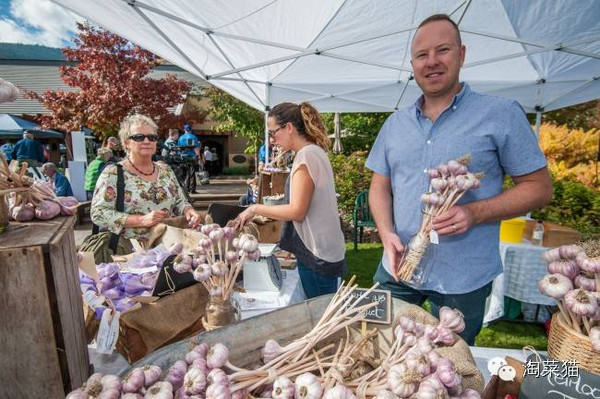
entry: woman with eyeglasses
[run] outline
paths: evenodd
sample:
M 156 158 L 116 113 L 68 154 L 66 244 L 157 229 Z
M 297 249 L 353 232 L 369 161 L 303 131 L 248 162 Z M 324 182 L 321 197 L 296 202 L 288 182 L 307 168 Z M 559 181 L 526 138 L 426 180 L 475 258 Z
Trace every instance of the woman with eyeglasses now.
M 94 223 L 116 234 L 121 234 L 126 238 L 136 238 L 143 244 L 148 240 L 149 228 L 170 217 L 184 215 L 190 224 L 196 225 L 201 222 L 200 216 L 187 201 L 172 169 L 165 164 L 152 162 L 152 157 L 157 147 L 157 125 L 147 116 L 136 114 L 125 118 L 121 123 L 119 135 L 127 154 L 126 158 L 119 162 L 123 169 L 124 183 L 124 212 L 116 211 L 117 199 L 117 165 L 109 165 L 104 169 L 97 182 L 91 206 L 91 216 Z
M 339 217 L 332 168 L 327 155 L 330 145 L 325 126 L 319 114 L 313 106 L 306 102 L 299 105 L 291 103 L 280 103 L 269 112 L 267 122 L 269 134 L 281 148 L 282 151 L 295 151 L 295 156 L 290 175 L 286 184 L 286 196 L 289 203 L 285 205 L 272 205 L 256 204 L 250 206 L 236 218 L 236 227 L 240 227 L 247 223 L 257 214 L 274 219 L 286 221 L 283 226 L 280 247 L 293 253 L 297 260 L 297 267 L 307 298 L 336 292 L 339 279 L 345 272 L 345 244 Z

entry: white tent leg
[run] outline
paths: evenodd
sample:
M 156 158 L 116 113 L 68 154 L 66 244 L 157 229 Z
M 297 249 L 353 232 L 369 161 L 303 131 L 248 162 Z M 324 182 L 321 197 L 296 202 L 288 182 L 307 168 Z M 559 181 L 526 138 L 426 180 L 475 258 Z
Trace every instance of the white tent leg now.
M 265 111 L 265 165 L 268 164 L 269 160 L 270 149 L 269 146 L 269 138 L 267 122 L 268 118 L 268 111 Z
M 535 133 L 537 138 L 539 139 L 540 130 L 541 126 L 542 117 L 542 113 L 541 111 L 537 111 L 536 114 L 536 124 Z

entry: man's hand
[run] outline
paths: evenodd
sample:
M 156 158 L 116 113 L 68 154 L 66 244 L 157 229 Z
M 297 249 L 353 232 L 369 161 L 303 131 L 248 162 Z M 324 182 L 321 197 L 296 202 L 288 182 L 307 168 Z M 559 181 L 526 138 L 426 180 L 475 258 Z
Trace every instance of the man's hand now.
M 393 277 L 397 280 L 397 268 L 404 250 L 404 246 L 401 241 L 399 237 L 394 233 L 385 233 L 380 235 L 384 248 Z
M 465 206 L 454 206 L 447 211 L 433 219 L 432 228 L 440 235 L 455 235 L 464 233 L 474 225 L 474 218 L 470 209 Z
M 169 216 L 169 212 L 161 210 L 157 210 L 149 213 L 143 216 L 141 220 L 143 228 L 144 227 L 151 227 L 161 222 Z

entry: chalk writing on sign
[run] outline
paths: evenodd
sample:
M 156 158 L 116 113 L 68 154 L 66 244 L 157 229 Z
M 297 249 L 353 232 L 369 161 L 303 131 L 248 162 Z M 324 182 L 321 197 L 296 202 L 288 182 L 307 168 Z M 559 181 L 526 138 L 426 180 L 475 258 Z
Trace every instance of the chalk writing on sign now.
M 357 306 L 364 305 L 375 302 L 377 305 L 367 310 L 362 320 L 373 323 L 388 324 L 391 322 L 391 296 L 390 291 L 384 290 L 373 290 L 359 302 Z M 353 299 L 358 298 L 369 290 L 357 288 L 352 294 Z

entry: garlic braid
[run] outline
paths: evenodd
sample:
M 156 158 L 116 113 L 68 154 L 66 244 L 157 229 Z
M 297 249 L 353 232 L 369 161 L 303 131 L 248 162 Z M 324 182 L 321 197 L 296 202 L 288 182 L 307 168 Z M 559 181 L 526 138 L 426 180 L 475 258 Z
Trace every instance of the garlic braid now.
M 309 141 L 313 142 L 322 148 L 326 152 L 328 152 L 330 147 L 330 140 L 327 134 L 327 129 L 319 113 L 312 105 L 307 102 L 304 102 L 299 105 L 302 117 L 305 127 L 306 134 Z

